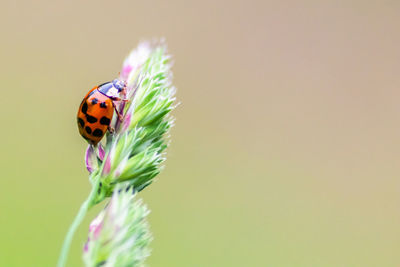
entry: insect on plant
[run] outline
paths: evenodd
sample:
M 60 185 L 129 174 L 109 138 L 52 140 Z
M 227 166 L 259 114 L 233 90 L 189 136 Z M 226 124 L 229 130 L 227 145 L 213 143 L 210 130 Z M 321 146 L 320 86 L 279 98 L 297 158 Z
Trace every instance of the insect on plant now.
M 65 267 L 74 234 L 90 209 L 103 201 L 109 202 L 91 224 L 83 256 L 85 266 L 120 267 L 130 266 L 135 267 L 143 266 L 143 261 L 150 255 L 149 244 L 152 238 L 145 218 L 149 211 L 135 195 L 150 185 L 161 170 L 165 157 L 165 150 L 168 145 L 167 138 L 169 130 L 173 125 L 174 120 L 170 113 L 175 107 L 175 89 L 172 83 L 171 58 L 164 43 L 160 42 L 143 42 L 125 58 L 119 77 L 109 82 L 96 86 L 87 93 L 79 107 L 77 118 L 79 133 L 89 144 L 85 156 L 86 167 L 89 172 L 89 181 L 92 186 L 88 197 L 82 204 L 66 235 L 61 251 L 57 266 Z
M 87 140 L 91 144 L 95 146 L 104 136 L 107 130 L 114 133 L 114 128 L 110 126 L 113 117 L 114 111 L 116 112 L 118 121 L 122 121 L 122 117 L 121 112 L 117 110 L 117 104 L 114 102 L 121 101 L 127 102 L 129 99 L 125 99 L 126 93 L 126 82 L 118 79 L 97 86 L 90 90 L 84 98 L 79 107 L 77 116 L 77 120 L 79 131 L 83 138 Z

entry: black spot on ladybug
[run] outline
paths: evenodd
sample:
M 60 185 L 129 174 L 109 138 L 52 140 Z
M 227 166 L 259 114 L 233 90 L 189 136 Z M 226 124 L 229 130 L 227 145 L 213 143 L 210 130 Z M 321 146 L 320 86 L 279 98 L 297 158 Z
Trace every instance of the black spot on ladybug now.
M 96 98 L 94 98 L 91 103 L 94 105 L 98 103 L 98 99 Z
M 98 129 L 95 129 L 93 132 L 93 136 L 98 137 L 104 136 L 103 135 L 103 134 L 102 130 Z
M 92 132 L 91 128 L 87 126 L 86 125 L 85 129 L 88 134 L 91 134 Z
M 86 114 L 87 112 L 88 106 L 85 100 L 84 104 L 83 104 L 81 109 L 82 113 Z
M 107 106 L 106 102 L 101 102 L 100 105 L 101 108 L 107 108 Z
M 93 123 L 97 122 L 97 118 L 94 117 L 87 114 L 86 113 L 86 118 L 89 123 Z
M 79 118 L 78 117 L 78 122 L 81 127 L 85 126 L 84 125 L 84 123 L 83 119 Z
M 104 116 L 100 119 L 100 124 L 105 125 L 107 125 L 107 127 L 110 123 L 111 122 L 110 119 Z

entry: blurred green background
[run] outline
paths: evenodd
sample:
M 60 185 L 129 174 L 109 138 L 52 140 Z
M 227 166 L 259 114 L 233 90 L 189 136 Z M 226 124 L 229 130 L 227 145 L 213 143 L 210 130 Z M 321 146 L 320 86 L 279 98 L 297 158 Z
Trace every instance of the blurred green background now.
M 155 238 L 152 244 L 153 252 L 147 263 L 155 266 L 400 266 L 400 220 L 400 126 L 400 74 L 400 2 L 394 1 L 236 1 L 1 1 L 0 13 L 0 74 L 2 101 L 0 216 L 0 266 L 54 266 L 68 226 L 90 190 L 83 158 L 86 145 L 78 133 L 75 118 L 79 102 L 90 88 L 117 76 L 124 58 L 139 41 L 164 36 L 175 59 L 174 80 L 181 104 L 174 113 L 176 121 L 165 169 L 156 182 L 140 194 L 151 209 L 150 222 Z M 81 253 L 90 221 L 98 211 L 99 207 L 90 213 L 74 240 L 68 266 L 82 266 Z

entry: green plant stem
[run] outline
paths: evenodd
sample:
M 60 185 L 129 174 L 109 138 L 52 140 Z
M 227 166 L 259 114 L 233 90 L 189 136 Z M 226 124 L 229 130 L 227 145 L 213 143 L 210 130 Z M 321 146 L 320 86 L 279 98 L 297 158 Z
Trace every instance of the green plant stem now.
M 61 252 L 57 265 L 57 267 L 64 267 L 66 264 L 67 259 L 71 243 L 73 239 L 73 237 L 77 229 L 83 220 L 89 209 L 94 205 L 94 201 L 96 197 L 99 185 L 99 180 L 100 176 L 99 176 L 95 178 L 92 189 L 88 197 L 84 203 L 81 206 L 78 213 L 70 226 L 62 246 Z

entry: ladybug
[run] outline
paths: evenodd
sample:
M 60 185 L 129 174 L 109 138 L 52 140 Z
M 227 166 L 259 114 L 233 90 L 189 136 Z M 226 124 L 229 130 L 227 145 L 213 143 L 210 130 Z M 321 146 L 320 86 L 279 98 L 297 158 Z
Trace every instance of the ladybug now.
M 97 86 L 90 90 L 84 98 L 80 105 L 77 116 L 77 120 L 79 131 L 83 138 L 95 147 L 105 134 L 108 129 L 112 133 L 114 129 L 110 126 L 115 110 L 119 120 L 121 120 L 122 116 L 116 108 L 115 101 L 126 101 L 128 100 L 120 98 L 125 96 L 126 90 L 126 82 L 116 79 L 114 80 Z

